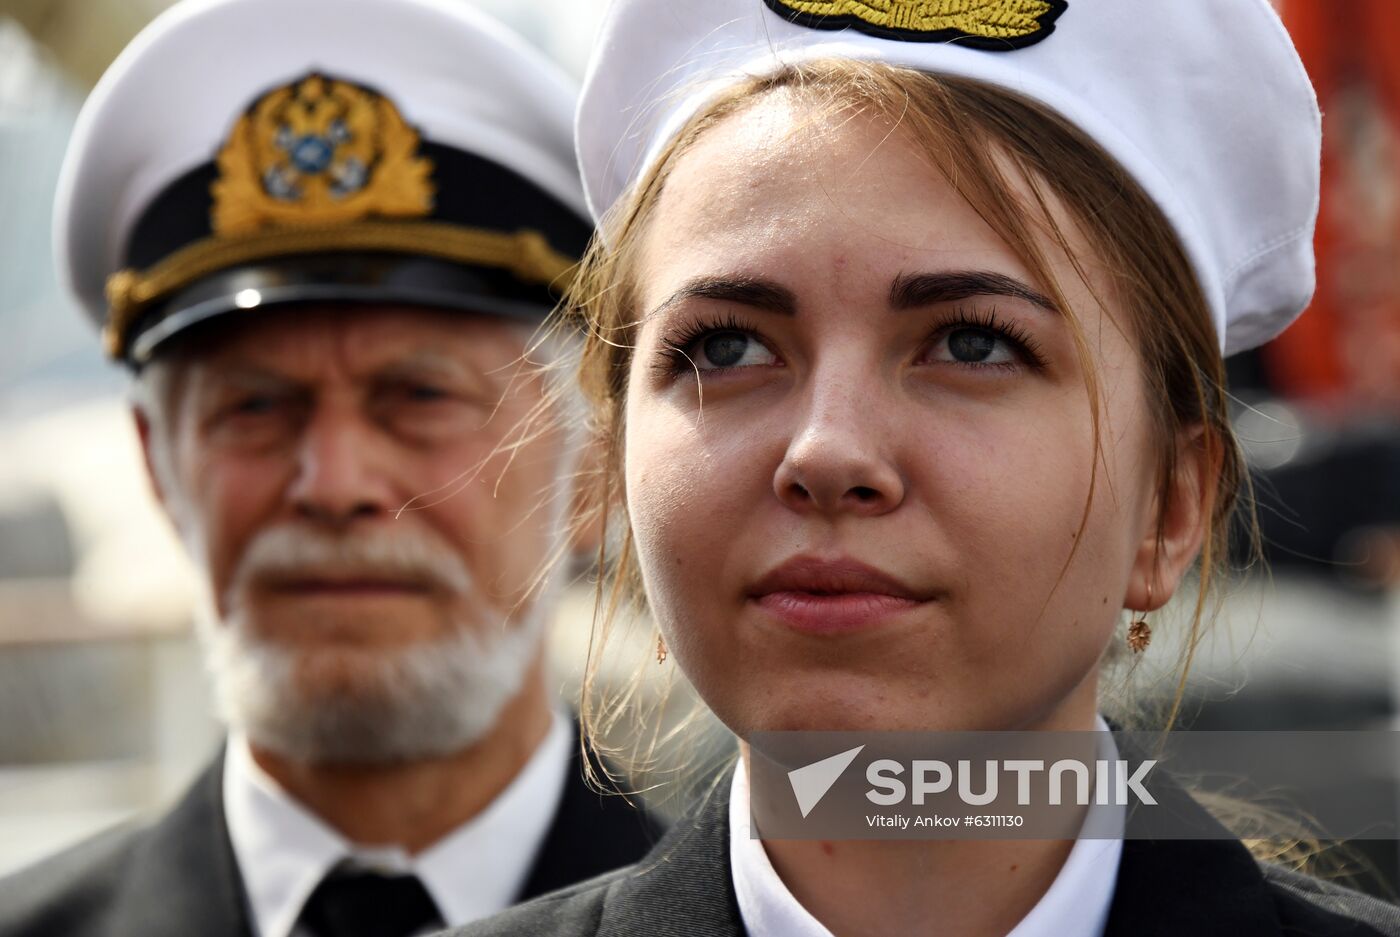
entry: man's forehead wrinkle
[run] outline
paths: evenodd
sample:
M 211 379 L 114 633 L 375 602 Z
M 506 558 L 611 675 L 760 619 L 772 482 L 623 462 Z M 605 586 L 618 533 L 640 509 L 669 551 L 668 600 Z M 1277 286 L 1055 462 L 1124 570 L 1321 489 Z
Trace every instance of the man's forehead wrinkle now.
M 440 363 L 451 363 L 454 357 L 440 349 L 445 336 L 414 338 L 402 334 L 407 329 L 395 329 L 390 322 L 350 321 L 332 322 L 318 316 L 314 319 L 281 322 L 240 335 L 225 348 L 205 359 L 210 366 L 229 373 L 259 373 L 291 379 L 319 379 L 335 376 L 356 379 L 400 362 L 413 363 L 419 358 Z
M 235 363 L 215 363 L 200 371 L 205 375 L 206 383 L 251 387 L 266 386 L 280 386 L 298 383 L 298 378 L 275 368 L 271 368 L 250 362 L 237 362 Z

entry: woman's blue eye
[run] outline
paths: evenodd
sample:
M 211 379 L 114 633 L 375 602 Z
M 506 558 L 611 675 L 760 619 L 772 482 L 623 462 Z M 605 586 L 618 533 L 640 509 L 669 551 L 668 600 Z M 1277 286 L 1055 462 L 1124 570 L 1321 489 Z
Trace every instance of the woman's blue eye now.
M 982 362 L 995 351 L 996 337 L 985 331 L 969 329 L 961 329 L 949 335 L 949 349 L 958 360 Z
M 746 333 L 737 331 L 720 331 L 711 333 L 699 339 L 693 346 L 694 350 L 691 356 L 695 367 L 701 371 L 743 367 L 755 365 L 769 364 L 776 360 L 774 355 L 760 342 Z
M 721 333 L 708 337 L 703 344 L 704 356 L 713 364 L 720 367 L 732 367 L 742 360 L 750 339 L 739 333 Z
M 993 330 L 973 327 L 962 327 L 951 330 L 934 348 L 934 357 L 959 363 L 972 364 L 1010 364 L 1016 361 L 1016 352 L 1009 341 Z M 938 353 L 944 346 L 947 350 L 947 358 Z

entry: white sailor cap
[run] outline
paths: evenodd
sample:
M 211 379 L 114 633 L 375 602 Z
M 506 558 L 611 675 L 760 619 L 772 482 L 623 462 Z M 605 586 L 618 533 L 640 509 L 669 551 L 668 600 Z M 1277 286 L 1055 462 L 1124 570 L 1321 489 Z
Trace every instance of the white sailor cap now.
M 986 82 L 1048 106 L 1092 137 L 1133 176 L 1175 227 L 1210 306 L 1226 354 L 1259 345 L 1281 332 L 1306 306 L 1315 284 L 1312 237 L 1318 209 L 1321 129 L 1315 94 L 1285 29 L 1266 0 L 824 0 L 614 0 L 605 19 L 580 101 L 576 136 L 589 206 L 598 219 L 648 170 L 663 148 L 708 99 L 728 85 L 804 61 L 832 57 L 868 60 Z
M 563 72 L 516 36 L 459 0 L 184 0 L 157 18 L 122 53 L 98 84 L 80 114 L 62 171 L 55 209 L 57 269 L 104 334 L 109 353 L 138 367 L 169 337 L 217 316 L 311 301 L 397 302 L 532 319 L 546 315 L 591 233 L 573 154 L 571 127 L 576 91 Z

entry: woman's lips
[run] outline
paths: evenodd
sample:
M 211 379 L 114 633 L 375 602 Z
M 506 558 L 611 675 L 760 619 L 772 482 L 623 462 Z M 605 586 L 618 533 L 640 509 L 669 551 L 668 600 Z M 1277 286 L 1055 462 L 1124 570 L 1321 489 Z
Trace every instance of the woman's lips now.
M 790 559 L 759 579 L 749 591 L 750 600 L 784 624 L 796 630 L 816 634 L 834 634 L 862 630 L 878 626 L 902 612 L 907 611 L 935 598 L 933 594 L 911 588 L 889 574 L 850 558 L 824 559 L 801 556 Z
M 773 615 L 786 625 L 796 630 L 817 634 L 833 634 L 862 630 L 880 625 L 894 615 L 923 604 L 917 600 L 880 593 L 862 592 L 824 594 L 795 591 L 771 592 L 754 599 L 756 605 Z

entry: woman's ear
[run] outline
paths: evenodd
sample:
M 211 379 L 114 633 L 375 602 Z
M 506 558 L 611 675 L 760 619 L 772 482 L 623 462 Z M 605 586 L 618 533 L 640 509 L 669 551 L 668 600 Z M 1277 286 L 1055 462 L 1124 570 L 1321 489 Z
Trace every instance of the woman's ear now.
M 1151 513 L 1135 558 L 1124 606 L 1135 611 L 1149 612 L 1158 609 L 1170 599 L 1201 549 L 1215 509 L 1217 488 L 1222 465 L 1222 454 L 1210 441 L 1201 423 L 1182 427 L 1177 437 L 1174 472 L 1151 500 Z

